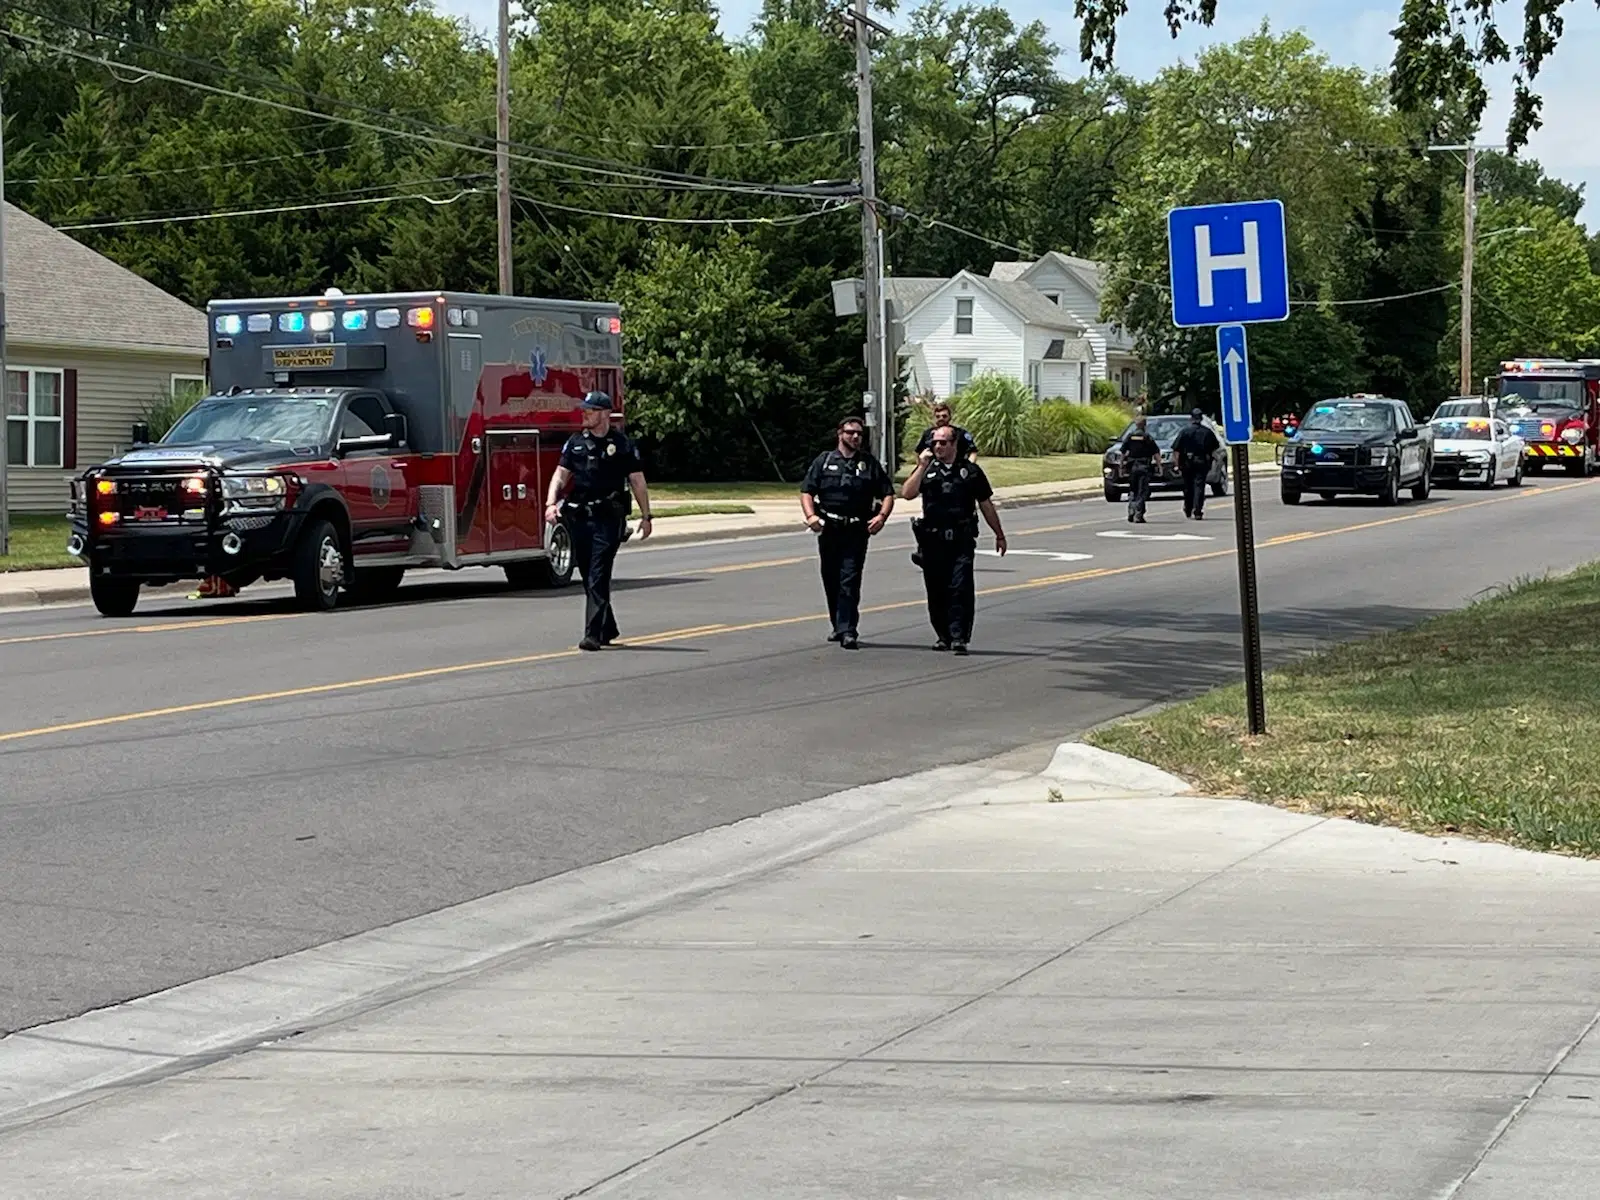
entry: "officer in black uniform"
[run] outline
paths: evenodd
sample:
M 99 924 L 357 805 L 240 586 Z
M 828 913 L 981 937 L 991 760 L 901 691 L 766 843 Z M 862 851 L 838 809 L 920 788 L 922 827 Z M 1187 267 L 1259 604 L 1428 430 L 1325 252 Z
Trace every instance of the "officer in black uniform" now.
M 948 402 L 938 401 L 931 406 L 932 425 L 924 431 L 913 452 L 919 458 L 931 448 L 935 432 L 942 427 L 953 430 L 956 440 L 957 456 L 976 462 L 977 458 L 977 449 L 974 437 L 967 430 L 953 423 L 953 412 Z M 913 532 L 917 537 L 917 547 L 912 551 L 911 558 L 914 564 L 921 566 L 923 561 L 918 522 L 914 520 L 912 524 Z
M 1174 442 L 1173 451 L 1182 475 L 1185 516 L 1198 520 L 1202 519 L 1208 479 L 1215 453 L 1221 444 L 1215 433 L 1203 424 L 1203 410 L 1196 408 L 1191 411 L 1191 424 L 1179 433 Z
M 1122 455 L 1128 466 L 1130 485 L 1127 516 L 1130 523 L 1146 523 L 1145 512 L 1151 488 L 1153 470 L 1160 457 L 1159 443 L 1147 432 L 1147 419 L 1140 415 L 1135 421 L 1135 430 L 1123 440 Z
M 923 514 L 919 529 L 929 616 L 937 637 L 934 650 L 966 654 L 973 628 L 975 602 L 973 572 L 978 530 L 977 513 L 980 509 L 996 540 L 996 550 L 1003 556 L 1008 545 L 992 500 L 993 490 L 980 466 L 960 456 L 958 436 L 950 426 L 935 429 L 930 449 L 921 453 L 918 465 L 902 489 L 907 501 L 922 496 Z
M 838 446 L 818 456 L 811 464 L 801 484 L 801 506 L 807 526 L 818 534 L 822 576 L 832 628 L 829 638 L 847 649 L 857 649 L 860 588 L 869 538 L 882 529 L 892 511 L 894 499 L 891 479 L 878 461 L 861 449 L 865 425 L 859 417 L 848 417 L 837 426 Z
M 624 539 L 631 490 L 641 509 L 640 538 L 648 538 L 653 527 L 642 464 L 636 446 L 623 432 L 611 428 L 612 399 L 603 391 L 590 391 L 581 404 L 584 432 L 571 435 L 565 444 L 548 492 L 545 519 L 548 526 L 564 516 L 571 533 L 575 562 L 583 581 L 586 597 L 585 631 L 579 649 L 597 651 L 620 636 L 610 598 L 613 561 Z M 562 494 L 570 481 L 571 490 L 562 501 Z

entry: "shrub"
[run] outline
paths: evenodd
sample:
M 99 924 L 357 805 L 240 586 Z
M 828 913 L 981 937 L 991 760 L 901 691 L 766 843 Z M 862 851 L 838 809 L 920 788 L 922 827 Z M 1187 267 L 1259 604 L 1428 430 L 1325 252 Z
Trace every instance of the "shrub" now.
M 1117 386 L 1109 380 L 1103 379 L 1094 379 L 1091 384 L 1090 400 L 1092 404 L 1121 404 L 1122 400 Z
M 1019 381 L 996 373 L 988 372 L 976 377 L 961 394 L 955 414 L 956 421 L 973 435 L 979 454 L 1005 457 L 1029 457 L 1042 453 L 1045 440 L 1040 408 L 1029 389 Z
M 152 441 L 158 441 L 192 408 L 207 395 L 207 389 L 197 384 L 187 384 L 173 389 L 170 393 L 157 393 L 142 406 L 140 419 L 149 426 L 149 435 Z
M 1289 440 L 1285 434 L 1270 430 L 1255 430 L 1252 434 L 1252 441 L 1271 444 L 1285 443 Z

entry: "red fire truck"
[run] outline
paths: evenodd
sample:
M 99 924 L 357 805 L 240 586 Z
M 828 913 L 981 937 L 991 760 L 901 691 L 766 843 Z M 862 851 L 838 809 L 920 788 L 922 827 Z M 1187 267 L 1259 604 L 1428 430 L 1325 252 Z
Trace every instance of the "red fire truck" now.
M 211 391 L 155 444 L 135 425 L 132 449 L 73 480 L 69 551 L 87 563 L 94 604 L 108 617 L 132 613 L 142 585 L 200 579 L 202 595 L 231 595 L 256 580 L 290 579 L 303 608 L 332 610 L 343 593 L 370 600 L 391 595 L 409 568 L 500 566 L 514 587 L 566 585 L 573 570 L 570 532 L 544 523 L 544 495 L 567 436 L 582 427 L 579 402 L 590 389 L 605 390 L 622 409 L 621 320 L 618 305 L 441 292 L 347 295 L 331 289 L 325 296 L 218 301 L 209 304 Z
M 1570 474 L 1589 476 L 1600 466 L 1600 360 L 1572 360 L 1528 359 L 1502 362 L 1499 380 L 1499 398 L 1495 412 L 1524 443 L 1524 464 L 1527 471 L 1540 474 L 1547 463 L 1563 465 Z

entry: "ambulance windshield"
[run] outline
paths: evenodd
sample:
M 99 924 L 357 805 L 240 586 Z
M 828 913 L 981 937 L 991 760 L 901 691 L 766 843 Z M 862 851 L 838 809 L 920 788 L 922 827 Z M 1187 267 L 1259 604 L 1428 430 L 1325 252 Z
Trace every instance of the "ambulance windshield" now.
M 202 401 L 181 418 L 161 440 L 163 444 L 191 445 L 242 442 L 282 443 L 292 446 L 320 444 L 328 439 L 338 398 L 330 395 L 258 394 L 212 396 Z

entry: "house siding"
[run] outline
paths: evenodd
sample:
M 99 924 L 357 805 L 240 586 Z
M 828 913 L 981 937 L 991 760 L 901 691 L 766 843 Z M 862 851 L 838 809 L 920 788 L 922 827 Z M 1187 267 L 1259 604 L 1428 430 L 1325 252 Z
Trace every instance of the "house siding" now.
M 76 468 L 71 469 L 10 467 L 8 474 L 9 507 L 14 513 L 66 513 L 69 482 L 74 475 L 109 458 L 128 443 L 131 427 L 152 400 L 169 392 L 172 375 L 206 376 L 206 364 L 204 356 L 186 356 L 177 352 L 143 353 L 87 350 L 34 349 L 23 343 L 7 346 L 7 365 L 12 369 L 25 367 L 75 370 L 77 374 Z
M 1080 394 L 1079 381 L 1079 364 L 1075 362 L 1050 361 L 1043 364 L 1041 396 L 1047 400 L 1060 398 L 1075 403 L 1085 403 L 1087 399 Z
M 1077 275 L 1050 259 L 1044 259 L 1023 278 L 1028 285 L 1042 293 L 1059 293 L 1061 306 L 1086 325 L 1086 337 L 1094 348 L 1094 359 L 1091 369 L 1091 378 L 1113 379 L 1109 363 L 1112 356 L 1130 356 L 1134 346 L 1126 333 L 1099 319 L 1101 300 Z
M 905 331 L 905 344 L 917 387 L 931 391 L 937 399 L 951 397 L 951 362 L 973 361 L 975 376 L 990 370 L 1017 379 L 1025 368 L 1018 351 L 1024 337 L 1024 322 L 978 287 L 957 282 L 929 299 L 908 321 Z M 973 301 L 973 333 L 956 335 L 956 299 L 970 297 Z

